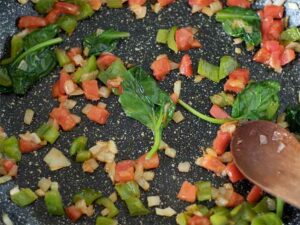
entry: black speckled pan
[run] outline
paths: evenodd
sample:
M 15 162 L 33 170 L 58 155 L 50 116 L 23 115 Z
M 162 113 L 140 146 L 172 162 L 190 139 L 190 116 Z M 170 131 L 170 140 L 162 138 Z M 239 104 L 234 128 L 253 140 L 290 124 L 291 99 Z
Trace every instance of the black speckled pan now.
M 190 51 L 195 67 L 199 58 L 202 57 L 216 64 L 222 55 L 231 55 L 237 58 L 241 65 L 251 70 L 251 79 L 256 80 L 276 79 L 282 83 L 281 102 L 282 110 L 289 103 L 294 104 L 298 103 L 298 90 L 300 86 L 299 70 L 300 66 L 299 58 L 285 68 L 282 74 L 277 74 L 262 65 L 252 62 L 252 53 L 244 51 L 241 55 L 235 55 L 232 39 L 223 32 L 220 24 L 216 23 L 214 19 L 199 14 L 191 15 L 190 9 L 187 5 L 186 0 L 177 0 L 176 3 L 165 9 L 158 15 L 149 11 L 145 20 L 136 20 L 128 9 L 117 10 L 104 8 L 90 19 L 82 22 L 72 37 L 65 39 L 64 46 L 79 46 L 83 37 L 99 28 L 105 29 L 110 28 L 131 32 L 131 38 L 122 42 L 114 53 L 128 62 L 142 65 L 144 69 L 149 70 L 150 64 L 158 54 L 167 53 L 173 61 L 179 61 L 184 53 L 174 54 L 165 46 L 155 45 L 155 36 L 158 28 L 168 28 L 173 25 L 184 26 L 190 25 L 199 28 L 200 32 L 197 36 L 203 44 L 203 49 Z M 119 149 L 118 160 L 135 158 L 147 151 L 151 144 L 152 134 L 143 126 L 137 122 L 126 118 L 115 96 L 111 96 L 108 100 L 102 100 L 107 104 L 111 115 L 107 125 L 99 126 L 87 120 L 82 114 L 81 109 L 87 102 L 81 98 L 76 99 L 78 103 L 73 112 L 82 117 L 82 123 L 71 132 L 64 132 L 55 144 L 47 147 L 33 154 L 24 155 L 20 164 L 19 175 L 17 179 L 0 186 L 0 215 L 5 212 L 18 225 L 63 225 L 72 223 L 65 217 L 52 217 L 47 214 L 43 200 L 39 200 L 30 206 L 22 209 L 12 204 L 9 198 L 9 192 L 15 185 L 36 189 L 38 180 L 43 177 L 51 177 L 53 181 L 58 181 L 65 205 L 70 204 L 71 195 L 82 188 L 89 187 L 101 190 L 104 195 L 112 193 L 114 189 L 101 165 L 93 175 L 84 174 L 81 169 L 81 165 L 74 162 L 72 166 L 55 172 L 50 172 L 43 159 L 50 148 L 55 147 L 67 154 L 72 139 L 80 135 L 85 135 L 89 137 L 89 147 L 99 140 L 115 140 Z M 202 154 L 198 149 L 210 145 L 218 127 L 202 121 L 178 107 L 183 113 L 186 119 L 180 124 L 170 123 L 164 134 L 164 140 L 178 151 L 176 159 L 170 159 L 161 153 L 161 166 L 156 171 L 149 193 L 143 193 L 141 198 L 145 201 L 147 195 L 160 195 L 162 202 L 161 207 L 172 206 L 178 213 L 188 205 L 175 198 L 184 179 L 193 182 L 201 180 L 211 180 L 214 185 L 219 185 L 227 181 L 215 176 L 194 164 L 195 159 Z M 27 131 L 36 129 L 42 122 L 46 121 L 52 108 L 59 104 L 51 98 L 51 86 L 58 77 L 57 71 L 33 86 L 28 94 L 24 96 L 8 95 L 0 95 L 0 125 L 4 127 L 8 135 L 15 135 Z M 182 99 L 193 104 L 193 106 L 207 113 L 210 107 L 209 96 L 221 90 L 223 83 L 216 84 L 207 80 L 197 84 L 173 72 L 164 82 L 160 83 L 163 89 L 171 92 L 173 82 L 179 79 L 183 81 Z M 30 4 L 22 6 L 14 0 L 0 0 L 0 43 L 1 55 L 4 55 L 10 38 L 16 31 L 16 19 L 23 15 L 31 15 L 35 13 Z M 130 217 L 124 204 L 120 201 L 116 204 L 121 210 L 118 220 L 120 225 L 133 225 L 142 224 L 147 225 L 158 224 L 167 225 L 176 224 L 175 218 L 156 217 L 155 213 L 144 217 Z M 284 224 L 289 225 L 300 225 L 300 211 L 290 206 L 286 206 L 284 214 Z M 24 125 L 23 120 L 24 113 L 27 108 L 33 109 L 37 113 L 31 126 Z M 177 167 L 179 162 L 192 161 L 192 167 L 189 173 L 179 173 Z M 249 191 L 250 185 L 247 181 L 235 185 L 238 192 L 245 194 Z M 83 218 L 78 224 L 95 224 L 95 216 L 91 218 Z M 299 24 L 299 18 L 292 20 Z M 293 0 L 296 4 L 300 0 Z

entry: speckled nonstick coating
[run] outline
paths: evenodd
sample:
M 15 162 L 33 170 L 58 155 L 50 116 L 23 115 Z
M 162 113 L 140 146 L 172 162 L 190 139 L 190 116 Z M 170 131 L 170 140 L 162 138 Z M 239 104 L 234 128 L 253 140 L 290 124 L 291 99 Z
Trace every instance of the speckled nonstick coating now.
M 184 26 L 192 25 L 199 28 L 200 32 L 197 36 L 203 44 L 203 49 L 189 51 L 195 66 L 200 56 L 215 64 L 219 63 L 219 58 L 224 55 L 231 55 L 237 58 L 241 65 L 251 70 L 251 79 L 256 80 L 276 79 L 282 83 L 281 101 L 282 110 L 289 103 L 296 104 L 298 97 L 297 91 L 300 85 L 299 72 L 299 58 L 285 68 L 280 76 L 264 66 L 251 61 L 252 54 L 244 51 L 242 55 L 235 55 L 232 39 L 222 31 L 221 25 L 214 20 L 200 14 L 191 15 L 190 10 L 185 1 L 176 0 L 176 3 L 165 9 L 158 16 L 149 11 L 145 20 L 135 20 L 133 16 L 128 9 L 114 10 L 105 8 L 88 20 L 81 22 L 73 36 L 65 41 L 65 46 L 80 46 L 81 41 L 84 36 L 93 32 L 98 28 L 114 28 L 118 30 L 129 31 L 131 35 L 130 39 L 121 42 L 118 49 L 114 53 L 119 56 L 127 62 L 138 64 L 148 71 L 151 62 L 160 54 L 167 53 L 173 61 L 179 61 L 184 53 L 174 54 L 165 46 L 155 45 L 155 36 L 158 28 L 168 28 L 173 25 Z M 103 169 L 102 164 L 93 175 L 83 173 L 80 164 L 73 162 L 72 166 L 55 172 L 50 172 L 43 160 L 43 158 L 51 147 L 56 147 L 67 155 L 72 139 L 80 135 L 85 135 L 89 137 L 89 147 L 99 140 L 115 140 L 120 150 L 116 160 L 129 159 L 134 159 L 148 150 L 152 143 L 152 133 L 138 122 L 128 118 L 124 114 L 115 96 L 111 96 L 106 102 L 111 115 L 106 126 L 97 125 L 88 120 L 81 112 L 81 108 L 88 102 L 81 97 L 77 98 L 78 103 L 73 112 L 82 117 L 82 123 L 72 131 L 63 133 L 53 146 L 49 145 L 36 153 L 24 155 L 20 164 L 19 174 L 16 180 L 0 186 L 0 214 L 6 212 L 17 225 L 57 225 L 72 224 L 66 217 L 52 217 L 47 214 L 43 200 L 40 199 L 30 206 L 22 209 L 13 204 L 9 199 L 9 190 L 16 185 L 36 189 L 38 180 L 43 177 L 51 177 L 53 181 L 58 181 L 65 205 L 70 204 L 71 197 L 74 193 L 82 188 L 90 187 L 100 190 L 105 195 L 112 193 L 114 189 Z M 194 164 L 195 159 L 201 155 L 199 148 L 209 146 L 219 127 L 199 120 L 179 107 L 186 119 L 180 124 L 171 123 L 165 131 L 163 139 L 178 151 L 176 159 L 170 159 L 161 153 L 161 165 L 155 172 L 155 178 L 148 193 L 142 192 L 142 198 L 146 205 L 146 196 L 153 195 L 160 195 L 162 202 L 161 207 L 171 206 L 178 212 L 182 211 L 188 204 L 178 200 L 176 196 L 183 181 L 195 182 L 201 180 L 211 180 L 216 187 L 228 180 L 220 178 Z M 33 87 L 26 96 L 6 95 L 0 95 L 0 125 L 4 127 L 8 135 L 15 135 L 28 130 L 32 131 L 47 119 L 52 108 L 59 104 L 51 98 L 51 86 L 58 77 L 58 72 L 56 71 Z M 222 90 L 223 83 L 216 84 L 208 80 L 195 85 L 193 80 L 178 75 L 177 71 L 169 75 L 164 82 L 159 83 L 164 90 L 171 92 L 174 81 L 179 79 L 183 81 L 182 99 L 192 104 L 196 108 L 207 114 L 210 106 L 209 96 Z M 16 31 L 15 20 L 22 15 L 31 15 L 35 13 L 30 4 L 23 6 L 12 0 L 0 0 L 0 31 L 1 55 L 10 38 Z M 130 217 L 123 202 L 118 201 L 117 206 L 121 209 L 118 218 L 119 224 L 123 225 L 152 224 L 161 224 L 168 225 L 175 224 L 175 218 L 165 218 L 157 216 L 153 213 L 143 217 Z M 284 214 L 284 224 L 295 225 L 300 224 L 300 212 L 296 209 L 287 205 Z M 27 108 L 33 109 L 37 113 L 31 126 L 24 125 L 23 120 L 24 113 Z M 177 168 L 178 162 L 188 161 L 192 163 L 191 171 L 187 173 L 179 173 Z M 234 185 L 240 193 L 246 194 L 249 190 L 250 184 L 245 182 Z M 98 207 L 94 217 L 81 219 L 77 224 L 95 224 L 95 218 L 99 211 Z

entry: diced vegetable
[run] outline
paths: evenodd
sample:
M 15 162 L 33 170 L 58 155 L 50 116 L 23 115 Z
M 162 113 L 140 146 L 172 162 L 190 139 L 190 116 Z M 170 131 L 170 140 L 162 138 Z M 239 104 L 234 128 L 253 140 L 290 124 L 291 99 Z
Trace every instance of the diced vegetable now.
M 126 160 L 119 162 L 116 164 L 115 181 L 118 183 L 126 183 L 126 182 L 134 180 L 134 162 L 130 160 Z
M 212 187 L 211 182 L 207 181 L 198 181 L 200 182 L 196 182 L 195 185 L 197 188 L 197 200 L 201 202 L 201 201 L 210 200 L 212 199 Z
M 170 207 L 168 207 L 164 209 L 159 208 L 155 208 L 156 215 L 168 217 L 171 217 L 175 215 L 176 213 L 176 211 Z
M 142 164 L 144 169 L 154 169 L 159 167 L 159 157 L 157 153 L 156 153 L 149 159 L 146 158 L 146 154 L 142 155 L 139 159 L 138 157 L 137 163 L 141 163 Z
M 73 203 L 75 203 L 81 200 L 85 200 L 85 201 L 88 206 L 92 204 L 95 200 L 99 199 L 102 195 L 101 192 L 98 191 L 94 189 L 88 188 L 87 188 L 80 191 L 73 196 Z
M 91 100 L 96 101 L 100 99 L 99 93 L 99 89 L 97 80 L 87 80 L 82 82 L 82 86 L 84 91 L 85 97 L 89 100 Z
M 159 29 L 157 33 L 156 40 L 157 44 L 158 43 L 166 44 L 168 39 L 169 30 L 167 29 Z
M 71 15 L 65 15 L 61 16 L 58 20 L 57 23 L 61 29 L 68 33 L 70 36 L 73 33 L 76 28 L 78 24 L 78 23 L 75 17 Z
M 16 204 L 21 207 L 24 207 L 31 204 L 38 198 L 37 196 L 31 189 L 27 188 L 22 188 L 15 193 L 11 195 L 11 200 Z
M 244 179 L 245 178 L 244 176 L 239 170 L 233 162 L 232 162 L 228 164 L 227 163 L 226 169 L 227 175 L 228 175 L 231 182 L 234 183 L 235 183 Z
M 65 212 L 66 214 L 74 224 L 76 222 L 81 218 L 82 214 L 82 211 L 75 206 L 73 205 L 71 206 L 70 206 L 66 208 L 65 207 Z
M 70 162 L 61 151 L 57 150 L 59 149 L 52 148 L 47 154 L 44 158 L 44 160 L 50 168 L 51 171 L 53 171 L 61 169 L 65 167 L 69 167 L 71 164 Z
M 74 114 L 71 114 L 69 110 L 61 106 L 58 108 L 54 108 L 50 114 L 50 117 L 56 120 L 60 126 L 61 126 L 64 131 L 69 131 L 73 129 L 76 125 L 79 122 L 74 119 Z
M 185 181 L 182 185 L 182 186 L 177 196 L 180 199 L 184 201 L 191 202 L 191 203 L 195 202 L 196 198 L 197 187 L 194 185 L 193 185 L 187 181 Z
M 55 190 L 51 190 L 47 192 L 46 191 L 45 198 L 45 202 L 47 209 L 48 213 L 55 216 L 61 216 L 65 214 L 64 211 L 62 198 L 59 192 L 60 191 Z
M 255 218 L 253 220 L 251 223 L 251 225 L 259 225 L 263 224 L 268 225 L 282 225 L 282 221 L 281 220 L 275 213 L 267 213 L 265 214 L 259 215 Z
M 36 28 L 45 27 L 47 24 L 46 20 L 44 18 L 36 16 L 25 16 L 21 17 L 18 23 L 18 27 L 21 29 L 25 28 L 29 28 L 33 29 Z
M 218 106 L 217 105 L 213 105 L 210 110 L 210 113 L 214 118 L 219 119 L 229 119 L 230 117 L 228 113 Z
M 21 151 L 20 151 L 17 138 L 14 136 L 11 137 L 6 139 L 5 139 L 2 144 L 3 153 L 8 157 L 17 161 L 20 161 L 21 159 Z
M 229 56 L 222 56 L 220 60 L 219 75 L 219 79 L 221 80 L 226 77 L 235 70 L 239 67 L 239 64 L 233 57 Z
M 152 207 L 160 205 L 161 201 L 159 196 L 148 196 L 147 199 L 148 203 L 148 207 Z
M 276 199 L 276 213 L 279 218 L 282 218 L 284 208 L 285 202 L 281 199 L 278 197 Z
M 199 74 L 215 82 L 219 82 L 219 67 L 209 63 L 206 61 L 202 59 L 199 60 L 198 69 L 198 74 Z
M 251 4 L 251 1 L 249 0 L 227 0 L 226 4 L 229 6 L 235 6 L 245 8 L 250 8 Z
M 115 188 L 118 194 L 121 198 L 122 200 L 126 200 L 127 199 L 131 196 L 133 196 L 139 198 L 140 196 L 140 192 L 139 187 L 137 183 L 133 181 L 131 181 L 126 183 L 120 184 L 116 184 Z
M 156 79 L 160 81 L 164 80 L 165 78 L 171 70 L 171 66 L 170 61 L 167 55 L 162 55 L 162 56 L 156 59 L 151 65 L 151 69 L 153 70 L 153 74 Z
M 261 188 L 255 185 L 254 185 L 251 190 L 248 194 L 247 197 L 247 201 L 250 203 L 256 203 L 262 196 L 263 192 Z
M 195 30 L 191 27 L 184 27 L 186 28 L 181 28 L 176 30 L 175 37 L 176 44 L 179 51 L 185 51 L 194 48 L 200 48 L 201 46 L 200 42 L 194 38 L 194 36 Z
M 200 158 L 200 159 L 197 164 L 202 167 L 207 169 L 208 170 L 212 171 L 218 175 L 222 174 L 222 173 L 226 168 L 226 166 L 216 157 L 214 157 L 210 155 L 207 154 L 203 156 L 205 157 Z
M 210 97 L 211 102 L 215 105 L 219 106 L 220 107 L 230 106 L 233 105 L 234 99 L 233 95 L 232 95 L 224 92 L 220 92 L 220 93 L 214 95 Z
M 41 148 L 42 146 L 39 144 L 37 144 L 32 141 L 24 140 L 22 137 L 19 141 L 19 147 L 21 152 L 23 153 L 27 153 L 35 151 Z
M 87 116 L 90 120 L 95 122 L 101 125 L 107 124 L 105 123 L 107 122 L 109 115 L 110 115 L 108 111 L 102 107 L 91 105 L 86 113 Z
M 175 27 L 174 25 L 169 31 L 168 35 L 167 42 L 168 47 L 176 53 L 178 52 L 178 49 L 177 44 L 175 38 L 176 33 L 177 29 L 176 25 Z
M 112 218 L 116 216 L 117 214 L 118 216 L 119 211 L 113 202 L 109 198 L 105 198 L 103 197 L 99 199 L 95 202 L 99 205 L 103 206 L 107 209 L 109 213 L 108 213 L 107 217 Z
M 81 67 L 74 73 L 72 78 L 75 82 L 79 83 L 81 81 L 81 77 L 83 74 L 90 73 L 98 69 L 97 68 L 96 58 L 95 56 L 91 56 L 87 61 L 86 65 L 82 67 Z
M 189 55 L 187 54 L 186 54 L 182 57 L 179 67 L 180 74 L 185 75 L 187 77 L 191 77 L 193 74 L 192 62 Z
M 117 221 L 113 219 L 105 217 L 99 216 L 98 216 L 96 220 L 96 225 L 117 225 Z

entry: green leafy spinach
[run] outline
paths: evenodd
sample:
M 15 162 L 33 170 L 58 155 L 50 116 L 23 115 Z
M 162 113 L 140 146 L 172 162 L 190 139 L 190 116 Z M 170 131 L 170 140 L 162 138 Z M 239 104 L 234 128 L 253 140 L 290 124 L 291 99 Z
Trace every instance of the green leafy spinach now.
M 288 127 L 290 131 L 295 133 L 300 134 L 300 105 L 296 105 L 298 106 L 288 106 L 285 111 L 286 115 L 286 117 L 285 119 L 289 126 Z

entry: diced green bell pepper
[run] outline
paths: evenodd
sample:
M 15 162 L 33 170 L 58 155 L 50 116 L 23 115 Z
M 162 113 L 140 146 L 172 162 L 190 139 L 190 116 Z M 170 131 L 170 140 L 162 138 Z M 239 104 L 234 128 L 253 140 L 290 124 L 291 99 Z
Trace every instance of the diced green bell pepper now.
M 251 225 L 283 225 L 282 221 L 281 220 L 278 216 L 277 214 L 273 213 L 268 213 L 260 215 L 259 214 L 256 218 L 255 217 L 251 223 Z
M 270 201 L 274 200 L 268 197 L 266 195 L 261 201 L 257 203 L 255 207 L 253 209 L 256 213 L 260 214 L 261 213 L 267 213 L 271 211 L 268 204 L 268 201 Z
M 62 16 L 58 19 L 57 23 L 61 29 L 68 33 L 68 35 L 71 35 L 74 31 L 76 28 L 78 24 L 76 17 L 71 15 L 64 15 Z
M 73 80 L 77 83 L 81 82 L 81 76 L 84 74 L 93 72 L 97 70 L 96 56 L 95 58 L 95 56 L 91 56 L 87 61 L 86 65 L 82 67 L 81 67 L 78 69 L 77 70 L 73 75 Z
M 73 196 L 73 203 L 75 203 L 79 201 L 80 200 L 84 199 L 86 203 L 88 206 L 90 205 L 96 200 L 102 196 L 101 192 L 98 191 L 94 189 L 88 188 L 87 188 L 80 191 Z
M 35 132 L 40 138 L 45 140 L 51 144 L 55 143 L 55 142 L 59 136 L 59 131 L 52 125 L 47 123 L 43 123 Z
M 149 214 L 150 212 L 143 204 L 141 200 L 139 198 L 131 196 L 132 197 L 127 198 L 125 201 L 126 204 L 128 209 L 131 216 L 140 216 Z
M 92 156 L 90 151 L 84 150 L 85 151 L 78 152 L 76 156 L 76 162 L 83 162 L 91 158 L 91 156 Z
M 86 150 L 86 146 L 87 144 L 88 138 L 84 136 L 80 136 L 80 137 L 74 139 L 71 146 L 70 151 L 70 155 L 72 156 L 82 151 Z
M 1 60 L 1 65 L 6 65 L 12 63 L 17 56 L 22 52 L 23 48 L 23 43 L 24 45 L 23 38 L 17 35 L 14 35 L 11 40 L 10 55 L 10 57 L 5 59 Z
M 276 200 L 276 213 L 278 216 L 278 217 L 282 218 L 284 207 L 285 203 L 281 198 L 277 197 Z
M 187 215 L 186 217 L 185 213 L 179 213 L 176 217 L 176 221 L 178 225 L 187 225 Z
M 289 28 L 281 33 L 280 39 L 283 41 L 292 42 L 299 41 L 300 39 L 300 29 L 296 27 L 293 27 Z
M 230 213 L 231 216 L 233 217 L 234 221 L 238 221 L 243 220 L 250 222 L 255 218 L 257 214 L 256 213 L 252 208 L 252 206 L 248 203 L 242 203 L 234 208 Z
M 135 197 L 139 198 L 140 196 L 140 192 L 139 187 L 137 183 L 133 181 L 131 181 L 129 182 L 115 185 L 115 188 L 118 194 L 121 198 L 122 200 L 126 200 L 131 197 Z
M 117 221 L 113 219 L 101 216 L 98 216 L 96 220 L 96 225 L 117 225 Z
M 220 59 L 219 76 L 219 80 L 221 80 L 226 77 L 232 72 L 239 67 L 239 64 L 233 57 L 229 56 L 224 56 Z
M 156 40 L 157 44 L 158 43 L 166 44 L 168 39 L 169 30 L 167 29 L 159 29 L 157 33 Z
M 65 65 L 70 63 L 70 60 L 66 53 L 66 51 L 62 49 L 58 48 L 56 48 L 55 51 L 56 57 L 58 62 L 61 68 L 62 67 Z
M 229 220 L 227 216 L 221 213 L 216 213 L 218 214 L 215 214 L 210 217 L 210 222 L 211 220 L 212 225 L 227 225 L 229 224 Z
M 20 152 L 18 141 L 16 137 L 14 136 L 11 137 L 4 140 L 2 145 L 3 147 L 3 152 L 8 158 L 13 159 L 17 161 L 20 161 L 22 156 L 21 151 Z
M 27 188 L 23 188 L 18 192 L 16 193 L 11 196 L 12 201 L 17 205 L 21 207 L 24 207 L 31 204 L 38 198 L 37 196 L 31 189 Z
M 51 190 L 47 192 L 46 191 L 45 198 L 45 202 L 48 213 L 55 216 L 61 216 L 65 214 L 64 212 L 64 208 L 62 198 L 59 192 L 60 191 L 55 190 Z
M 201 59 L 199 60 L 198 69 L 198 74 L 199 74 L 215 82 L 219 82 L 220 81 L 219 76 L 219 67 L 212 64 L 206 61 L 206 60 Z
M 227 207 L 222 207 L 218 206 L 213 208 L 212 207 L 211 212 L 212 214 L 216 214 L 228 216 L 230 215 L 229 209 L 225 208 Z
M 52 9 L 55 2 L 57 2 L 57 0 L 39 0 L 41 1 L 37 1 L 37 3 L 35 5 L 35 10 L 40 13 L 42 14 L 46 14 L 47 13 Z
M 110 8 L 122 8 L 123 6 L 123 4 L 122 0 L 107 0 L 107 7 Z
M 167 43 L 168 47 L 176 53 L 178 53 L 178 50 L 177 45 L 175 40 L 175 36 L 177 29 L 176 25 L 175 27 L 174 25 L 170 30 L 168 34 Z
M 212 103 L 221 107 L 230 106 L 232 106 L 234 101 L 234 96 L 230 94 L 226 93 L 222 91 L 222 92 L 216 94 L 210 97 L 210 99 Z
M 96 202 L 98 205 L 103 206 L 107 209 L 108 209 L 109 213 L 108 213 L 107 217 L 112 218 L 119 214 L 119 210 L 118 209 L 112 201 L 108 198 L 103 197 L 99 199 Z
M 195 185 L 197 188 L 197 197 L 198 201 L 200 201 L 211 200 L 212 198 L 212 189 L 211 182 L 207 181 L 198 181 L 200 182 L 196 182 Z

